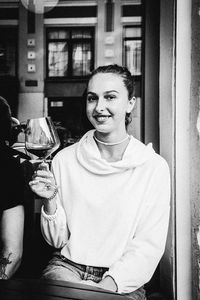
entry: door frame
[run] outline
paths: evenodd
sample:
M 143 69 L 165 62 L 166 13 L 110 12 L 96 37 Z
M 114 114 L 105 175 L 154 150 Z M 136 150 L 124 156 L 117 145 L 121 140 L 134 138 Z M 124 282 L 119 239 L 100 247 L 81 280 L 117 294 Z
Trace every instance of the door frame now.
M 171 172 L 172 193 L 171 202 L 171 220 L 165 254 L 164 254 L 161 267 L 161 280 L 162 286 L 170 300 L 188 300 L 192 299 L 192 267 L 191 258 L 192 254 L 191 239 L 191 205 L 190 190 L 191 186 L 190 177 L 190 160 L 191 156 L 190 151 L 190 99 L 191 77 L 191 0 L 161 0 L 160 37 L 160 71 L 159 90 L 160 94 L 159 111 L 160 137 L 160 154 L 165 157 L 169 164 Z

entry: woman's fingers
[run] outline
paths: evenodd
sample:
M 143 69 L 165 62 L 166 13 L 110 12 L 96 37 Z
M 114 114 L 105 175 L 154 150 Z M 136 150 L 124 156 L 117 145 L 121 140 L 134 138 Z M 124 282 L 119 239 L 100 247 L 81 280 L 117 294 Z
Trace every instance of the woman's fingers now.
M 44 162 L 40 163 L 37 169 L 40 170 L 50 171 L 49 170 L 49 164 L 47 162 Z
M 36 176 L 36 178 L 35 176 L 31 182 L 35 182 L 35 183 L 39 182 L 49 184 L 55 185 L 53 181 L 52 183 L 52 180 L 48 178 L 44 177 Z
M 29 182 L 29 184 L 32 188 L 34 185 L 34 188 L 43 189 L 41 188 L 45 189 L 50 190 L 55 190 L 55 188 L 59 188 L 55 185 L 55 183 L 50 180 L 46 179 L 47 178 L 36 177 L 35 179 Z
M 49 171 L 49 168 L 48 164 L 47 163 L 43 163 L 39 165 L 42 167 L 36 169 L 32 177 L 32 179 L 29 183 L 31 190 L 39 196 L 44 198 L 47 197 L 51 196 L 52 192 L 56 189 L 58 188 L 55 182 L 53 174 Z M 43 165 L 47 165 L 48 167 L 48 168 L 43 168 Z
M 52 196 L 52 195 L 55 191 L 58 188 L 56 187 L 50 183 L 43 182 L 36 180 L 34 180 L 29 183 L 31 189 L 34 193 L 40 197 L 44 198 L 48 198 Z
M 34 177 L 38 176 L 41 177 L 45 177 L 54 178 L 53 174 L 49 171 L 42 170 L 38 170 L 36 171 L 35 171 L 33 175 Z

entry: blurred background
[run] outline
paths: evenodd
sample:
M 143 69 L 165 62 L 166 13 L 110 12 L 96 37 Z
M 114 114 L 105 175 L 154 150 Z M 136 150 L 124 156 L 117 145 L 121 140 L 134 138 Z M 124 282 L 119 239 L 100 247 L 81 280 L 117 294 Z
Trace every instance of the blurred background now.
M 96 66 L 114 63 L 122 64 L 128 67 L 134 77 L 137 106 L 133 113 L 133 123 L 129 130 L 139 139 L 144 140 L 144 95 L 143 91 L 145 67 L 144 62 L 144 52 L 145 26 L 144 17 L 146 5 L 141 0 L 127 1 L 75 1 L 61 0 L 41 1 L 27 0 L 19 1 L 0 1 L 0 92 L 9 102 L 14 116 L 22 122 L 32 117 L 51 116 L 58 126 L 63 146 L 75 142 L 88 128 L 89 124 L 85 118 L 84 110 L 85 106 L 84 92 L 89 74 Z M 159 1 L 154 0 L 150 9 L 154 12 L 154 22 L 159 24 Z M 158 25 L 153 38 L 155 42 L 154 49 L 159 47 Z M 158 66 L 155 65 L 154 73 L 155 81 L 158 73 Z M 158 141 L 155 135 L 155 147 L 158 148 Z M 159 107 L 154 106 L 155 114 Z M 157 53 L 153 54 L 156 58 Z

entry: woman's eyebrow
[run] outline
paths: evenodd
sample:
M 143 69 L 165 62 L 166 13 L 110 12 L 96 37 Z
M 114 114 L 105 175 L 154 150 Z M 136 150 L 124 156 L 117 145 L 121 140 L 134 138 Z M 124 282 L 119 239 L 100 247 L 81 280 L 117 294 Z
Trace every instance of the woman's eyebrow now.
M 120 93 L 116 90 L 107 90 L 109 91 L 105 91 L 104 94 L 107 94 L 115 92 L 116 93 Z M 87 95 L 91 94 L 89 95 L 97 95 L 95 92 L 89 91 L 88 90 Z
M 104 94 L 115 92 L 116 93 L 120 93 L 116 90 L 108 90 L 110 91 L 105 91 Z
M 87 95 L 92 94 L 92 95 L 96 95 L 96 93 L 89 91 L 88 90 Z

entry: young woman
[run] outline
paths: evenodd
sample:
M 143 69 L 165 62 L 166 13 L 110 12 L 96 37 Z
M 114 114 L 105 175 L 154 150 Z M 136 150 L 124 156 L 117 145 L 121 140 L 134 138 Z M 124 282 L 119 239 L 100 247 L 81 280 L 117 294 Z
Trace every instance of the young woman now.
M 44 278 L 57 279 L 90 284 L 113 291 L 124 294 L 132 299 L 146 299 L 143 285 L 150 280 L 163 254 L 166 240 L 169 216 L 170 188 L 170 181 L 168 165 L 164 159 L 154 152 L 151 144 L 145 145 L 127 133 L 127 126 L 130 119 L 129 117 L 135 103 L 133 81 L 130 73 L 126 68 L 116 65 L 98 67 L 91 75 L 88 85 L 86 107 L 87 116 L 94 128 L 86 133 L 79 142 L 60 151 L 54 158 L 52 162 L 52 172 L 39 169 L 30 185 L 32 190 L 45 200 L 41 213 L 41 225 L 43 236 L 48 243 L 58 249 L 53 258 L 43 273 Z

